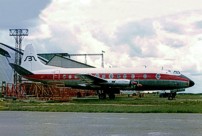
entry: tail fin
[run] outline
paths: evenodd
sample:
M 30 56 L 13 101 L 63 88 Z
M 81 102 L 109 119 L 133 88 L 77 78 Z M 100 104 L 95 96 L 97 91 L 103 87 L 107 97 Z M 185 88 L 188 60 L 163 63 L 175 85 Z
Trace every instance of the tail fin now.
M 50 69 L 52 67 L 44 65 L 38 58 L 34 48 L 31 44 L 30 44 L 26 46 L 24 51 L 24 55 L 23 55 L 21 67 L 22 67 L 27 70 L 29 71 L 33 71 L 46 69 Z

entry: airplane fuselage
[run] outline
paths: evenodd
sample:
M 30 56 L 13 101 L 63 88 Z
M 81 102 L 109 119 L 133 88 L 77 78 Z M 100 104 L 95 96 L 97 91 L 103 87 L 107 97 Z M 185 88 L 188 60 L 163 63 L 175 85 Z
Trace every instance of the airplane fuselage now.
M 63 69 L 46 70 L 42 70 L 34 72 L 35 74 L 31 75 L 27 75 L 24 77 L 30 80 L 31 80 L 49 83 L 54 82 L 59 82 L 65 84 L 65 86 L 77 88 L 90 89 L 94 89 L 113 88 L 117 88 L 123 90 L 168 90 L 185 88 L 190 87 L 191 83 L 190 79 L 180 74 L 175 74 L 163 71 L 155 72 L 145 70 L 125 69 L 112 69 L 114 68 L 108 69 L 87 68 L 79 69 L 65 69 L 61 68 Z M 93 85 L 84 84 L 84 81 L 78 75 L 82 73 L 89 74 L 98 78 L 108 80 L 108 83 L 102 84 L 98 84 L 94 83 Z M 136 72 L 131 72 L 133 71 L 138 71 Z

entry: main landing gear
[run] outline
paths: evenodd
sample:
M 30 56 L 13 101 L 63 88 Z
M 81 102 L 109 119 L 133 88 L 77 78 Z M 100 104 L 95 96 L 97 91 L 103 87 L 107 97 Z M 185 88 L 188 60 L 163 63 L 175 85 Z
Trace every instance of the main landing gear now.
M 110 100 L 114 100 L 115 98 L 115 94 L 121 93 L 120 92 L 120 90 L 114 89 L 112 90 L 98 90 L 97 92 L 99 99 L 103 100 L 107 98 L 107 94 L 108 95 Z
M 98 95 L 99 99 L 103 100 L 106 99 L 106 93 L 98 93 Z

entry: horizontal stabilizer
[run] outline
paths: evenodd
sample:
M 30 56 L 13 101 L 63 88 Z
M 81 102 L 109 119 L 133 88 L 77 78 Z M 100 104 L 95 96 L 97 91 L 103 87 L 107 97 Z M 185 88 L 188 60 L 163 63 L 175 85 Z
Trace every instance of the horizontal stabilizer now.
M 9 53 L 5 50 L 1 48 L 0 49 L 0 54 L 6 57 L 10 57 L 9 58 L 11 57 Z
M 23 76 L 29 75 L 33 75 L 33 73 L 16 64 L 12 63 L 9 63 L 12 68 L 19 74 Z

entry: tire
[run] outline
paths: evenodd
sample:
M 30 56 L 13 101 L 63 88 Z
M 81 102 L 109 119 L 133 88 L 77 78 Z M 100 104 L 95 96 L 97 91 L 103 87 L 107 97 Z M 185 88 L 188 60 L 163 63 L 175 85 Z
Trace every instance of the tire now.
M 98 95 L 100 97 L 98 98 L 102 100 L 106 99 L 106 94 L 104 93 L 102 93 Z
M 109 94 L 109 98 L 110 100 L 114 100 L 115 98 L 115 94 Z

